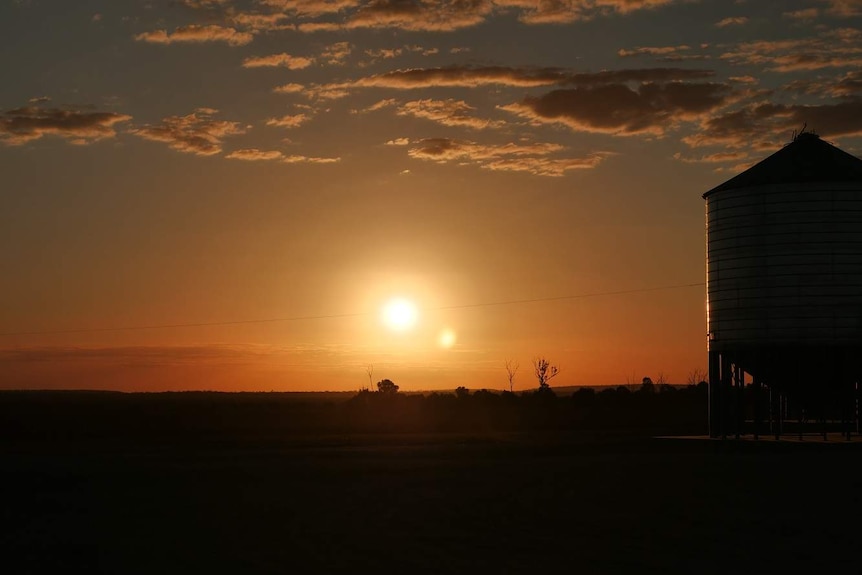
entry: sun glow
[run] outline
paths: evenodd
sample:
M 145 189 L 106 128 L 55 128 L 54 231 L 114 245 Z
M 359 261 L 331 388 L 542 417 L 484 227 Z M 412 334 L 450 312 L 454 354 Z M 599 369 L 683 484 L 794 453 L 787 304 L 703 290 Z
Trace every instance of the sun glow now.
M 383 308 L 382 313 L 382 319 L 384 324 L 390 329 L 394 331 L 406 331 L 413 327 L 417 321 L 418 315 L 417 309 L 413 302 L 403 298 L 396 298 L 387 302 Z

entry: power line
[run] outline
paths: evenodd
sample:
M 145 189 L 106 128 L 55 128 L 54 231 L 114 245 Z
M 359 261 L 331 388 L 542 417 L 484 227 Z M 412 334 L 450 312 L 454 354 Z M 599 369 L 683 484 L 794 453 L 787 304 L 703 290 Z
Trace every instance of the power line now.
M 147 325 L 55 330 L 11 332 L 0 333 L 0 337 L 24 336 L 31 335 L 52 335 L 107 332 L 208 327 L 302 321 L 359 317 L 368 315 L 372 312 L 297 316 L 272 318 L 209 322 L 161 324 Z M 550 297 L 455 305 L 429 308 L 433 311 L 463 309 L 502 306 L 557 301 L 660 291 L 705 286 L 704 281 L 695 283 L 671 285 L 613 291 L 594 292 Z

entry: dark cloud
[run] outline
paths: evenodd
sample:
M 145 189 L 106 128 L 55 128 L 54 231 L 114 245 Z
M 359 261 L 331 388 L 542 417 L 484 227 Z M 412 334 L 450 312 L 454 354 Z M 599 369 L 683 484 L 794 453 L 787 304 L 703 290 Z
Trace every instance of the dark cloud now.
M 540 123 L 562 123 L 575 130 L 623 135 L 647 133 L 660 135 L 681 121 L 689 121 L 724 106 L 731 100 L 732 90 L 727 84 L 713 83 L 692 83 L 673 82 L 665 84 L 646 83 L 634 88 L 624 84 L 607 84 L 554 90 L 540 97 L 527 97 L 522 102 L 501 108 Z
M 10 110 L 0 113 L 0 141 L 10 145 L 18 145 L 50 135 L 64 138 L 75 144 L 86 144 L 115 136 L 116 132 L 114 128 L 116 124 L 131 120 L 131 116 L 108 112 L 99 112 L 54 108 L 43 108 L 35 106 L 30 106 Z
M 716 146 L 739 149 L 748 147 L 761 148 L 775 147 L 788 140 L 792 130 L 799 130 L 803 125 L 825 137 L 862 136 L 862 99 L 850 98 L 840 102 L 816 105 L 761 103 L 748 105 L 741 109 L 726 112 L 706 119 L 701 122 L 699 131 L 682 139 L 691 147 Z

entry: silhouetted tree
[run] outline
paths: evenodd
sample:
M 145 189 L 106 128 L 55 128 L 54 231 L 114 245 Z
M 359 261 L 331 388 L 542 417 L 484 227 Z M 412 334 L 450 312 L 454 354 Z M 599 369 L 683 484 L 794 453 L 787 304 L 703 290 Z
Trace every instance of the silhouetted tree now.
M 385 394 L 393 394 L 397 392 L 399 388 L 395 383 L 388 379 L 384 379 L 377 383 L 378 391 Z
M 456 387 L 455 394 L 459 399 L 468 398 L 470 395 L 469 389 L 463 386 Z
M 539 384 L 539 389 L 541 390 L 549 387 L 549 381 L 559 374 L 559 367 L 552 365 L 545 357 L 538 357 L 533 359 L 534 372 Z
M 687 379 L 687 385 L 697 385 L 701 383 L 707 381 L 708 376 L 705 370 L 697 368 L 688 373 Z
M 654 383 L 650 377 L 644 377 L 642 380 L 641 392 L 646 393 L 653 393 L 655 389 Z
M 517 361 L 510 359 L 505 359 L 505 365 L 509 387 L 510 387 L 509 391 L 513 393 L 513 384 L 516 373 L 519 367 L 519 363 Z

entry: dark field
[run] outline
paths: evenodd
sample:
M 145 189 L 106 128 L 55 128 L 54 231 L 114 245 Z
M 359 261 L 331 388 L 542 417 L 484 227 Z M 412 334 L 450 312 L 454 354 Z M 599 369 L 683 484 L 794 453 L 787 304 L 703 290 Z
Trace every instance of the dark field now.
M 249 425 L 219 433 L 169 426 L 168 415 L 156 413 L 151 428 L 131 433 L 115 419 L 107 418 L 120 431 L 112 434 L 92 411 L 86 419 L 32 420 L 40 413 L 51 414 L 57 398 L 36 409 L 5 397 L 0 414 L 5 418 L 0 449 L 4 573 L 431 573 L 517 573 L 566 572 L 595 573 L 695 573 L 860 572 L 860 450 L 861 444 L 791 444 L 652 439 L 645 430 L 562 429 L 420 433 L 288 433 Z M 30 427 L 20 427 L 21 412 L 27 415 Z

